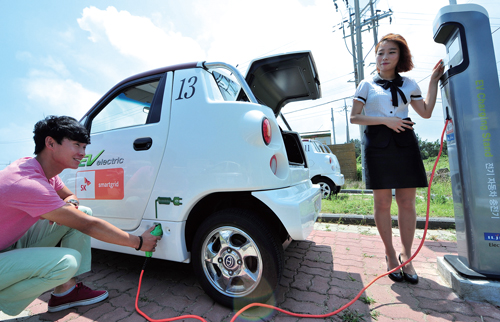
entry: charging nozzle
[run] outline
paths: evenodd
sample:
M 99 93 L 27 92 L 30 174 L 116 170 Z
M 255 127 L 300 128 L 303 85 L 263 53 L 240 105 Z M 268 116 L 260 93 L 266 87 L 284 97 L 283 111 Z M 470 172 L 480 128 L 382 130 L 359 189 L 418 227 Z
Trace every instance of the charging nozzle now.
M 154 236 L 161 236 L 163 235 L 163 231 L 161 227 L 161 224 L 157 223 L 156 222 L 155 227 L 151 233 Z M 145 252 L 145 256 L 148 257 L 152 257 L 153 253 L 154 252 L 147 252 L 149 251 Z
M 444 119 L 448 120 L 452 120 L 449 113 L 449 108 L 450 107 L 446 106 L 446 118 Z

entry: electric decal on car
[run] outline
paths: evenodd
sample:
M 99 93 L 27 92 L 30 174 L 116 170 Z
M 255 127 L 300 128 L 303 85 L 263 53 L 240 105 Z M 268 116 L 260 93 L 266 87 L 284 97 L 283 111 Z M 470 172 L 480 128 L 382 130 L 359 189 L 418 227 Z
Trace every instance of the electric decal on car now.
M 122 200 L 124 197 L 124 172 L 123 168 L 114 168 L 112 169 L 90 170 L 77 172 L 76 177 L 76 196 L 80 199 L 113 200 Z
M 103 150 L 94 158 L 91 157 L 93 156 L 92 154 L 88 154 L 84 156 L 79 165 L 79 167 L 92 166 L 98 158 L 102 155 L 105 150 Z
M 93 154 L 88 154 L 83 157 L 79 165 L 79 167 L 89 167 L 93 165 L 94 163 L 98 166 L 112 165 L 119 164 L 123 164 L 124 162 L 124 158 L 118 157 L 117 158 L 103 159 L 98 160 L 98 158 L 102 155 L 105 150 L 103 150 L 97 154 L 93 159 Z

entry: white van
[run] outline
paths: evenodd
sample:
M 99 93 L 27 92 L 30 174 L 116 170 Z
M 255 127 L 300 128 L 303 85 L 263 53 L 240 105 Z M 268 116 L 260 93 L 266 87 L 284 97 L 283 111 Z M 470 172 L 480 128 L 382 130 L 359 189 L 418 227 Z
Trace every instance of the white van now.
M 230 307 L 268 299 L 278 284 L 284 265 L 283 249 L 292 239 L 305 240 L 310 233 L 321 209 L 320 189 L 309 180 L 309 168 L 298 133 L 280 129 L 276 119 L 284 105 L 293 101 L 321 98 L 320 84 L 312 54 L 306 51 L 258 59 L 252 62 L 245 78 L 232 66 L 222 63 L 194 62 L 157 69 L 127 78 L 108 91 L 80 120 L 91 132 L 91 143 L 87 148 L 87 154 L 77 170 L 67 170 L 60 174 L 66 185 L 73 190 L 83 205 L 91 207 L 95 216 L 103 219 L 132 234 L 139 235 L 156 223 L 161 224 L 164 234 L 153 256 L 162 259 L 192 264 L 202 287 L 215 301 Z M 123 253 L 140 254 L 132 249 L 92 240 L 92 247 Z

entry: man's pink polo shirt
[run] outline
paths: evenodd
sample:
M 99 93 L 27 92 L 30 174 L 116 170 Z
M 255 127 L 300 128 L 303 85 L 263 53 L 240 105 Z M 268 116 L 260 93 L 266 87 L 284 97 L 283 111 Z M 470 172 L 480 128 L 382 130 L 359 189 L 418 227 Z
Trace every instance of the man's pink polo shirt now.
M 0 250 L 4 249 L 10 246 L 20 239 L 24 234 L 42 215 L 66 205 L 56 192 L 65 186 L 62 181 L 57 175 L 48 181 L 40 164 L 35 158 L 27 157 L 19 159 L 0 171 Z

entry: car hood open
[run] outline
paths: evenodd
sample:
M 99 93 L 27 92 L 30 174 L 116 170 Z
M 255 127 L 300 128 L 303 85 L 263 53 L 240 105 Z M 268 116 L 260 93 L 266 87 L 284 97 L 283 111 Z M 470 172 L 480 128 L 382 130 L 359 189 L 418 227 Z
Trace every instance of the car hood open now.
M 290 102 L 296 101 L 317 99 L 321 97 L 321 90 L 319 78 L 313 57 L 311 51 L 304 51 L 278 55 L 262 58 L 252 61 L 249 68 L 246 76 L 246 80 L 256 98 L 262 104 L 268 106 L 273 110 L 275 115 L 278 116 L 283 106 Z

